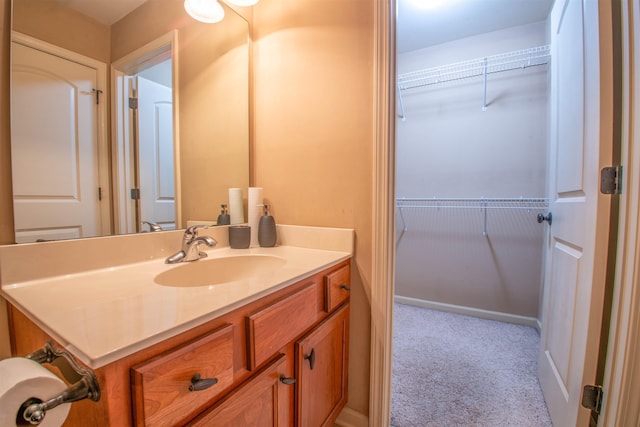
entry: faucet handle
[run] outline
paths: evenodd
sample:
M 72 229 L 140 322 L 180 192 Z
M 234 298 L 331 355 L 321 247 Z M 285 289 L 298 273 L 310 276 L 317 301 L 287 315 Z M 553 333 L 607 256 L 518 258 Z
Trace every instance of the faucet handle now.
M 149 221 L 142 221 L 143 225 L 147 225 L 149 226 L 149 230 L 150 232 L 154 232 L 163 231 L 163 230 L 161 226 L 155 222 Z
M 210 228 L 211 226 L 209 225 L 201 224 L 197 224 L 189 227 L 185 230 L 184 234 L 185 238 L 195 238 L 197 235 L 197 231 L 200 229 Z

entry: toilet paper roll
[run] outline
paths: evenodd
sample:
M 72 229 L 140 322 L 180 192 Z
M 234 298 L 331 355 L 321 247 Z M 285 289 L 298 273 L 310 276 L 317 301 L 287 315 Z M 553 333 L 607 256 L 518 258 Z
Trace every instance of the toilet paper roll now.
M 0 361 L 0 426 L 17 426 L 16 421 L 21 405 L 30 398 L 46 401 L 62 393 L 67 387 L 61 379 L 35 361 L 25 358 L 9 358 Z M 57 427 L 62 425 L 66 419 L 71 407 L 71 403 L 64 403 L 46 412 L 44 419 L 38 426 L 45 427 Z
M 244 223 L 244 210 L 243 205 L 242 192 L 241 188 L 229 188 L 229 204 L 230 224 L 239 224 Z
M 263 188 L 259 187 L 249 187 L 248 192 L 248 223 L 251 228 L 251 241 L 250 246 L 255 247 L 259 246 L 258 237 L 258 226 L 261 213 L 263 209 L 262 205 L 263 203 Z

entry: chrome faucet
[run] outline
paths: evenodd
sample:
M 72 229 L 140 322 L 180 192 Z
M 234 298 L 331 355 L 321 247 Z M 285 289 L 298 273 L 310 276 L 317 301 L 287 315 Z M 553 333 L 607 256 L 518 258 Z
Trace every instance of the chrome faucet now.
M 172 255 L 165 260 L 165 263 L 172 264 L 182 262 L 189 262 L 198 260 L 207 256 L 206 252 L 200 252 L 199 247 L 202 243 L 210 247 L 215 247 L 217 241 L 209 236 L 197 236 L 198 230 L 199 229 L 211 227 L 207 225 L 195 225 L 187 228 L 185 231 L 183 236 L 182 247 L 180 251 Z

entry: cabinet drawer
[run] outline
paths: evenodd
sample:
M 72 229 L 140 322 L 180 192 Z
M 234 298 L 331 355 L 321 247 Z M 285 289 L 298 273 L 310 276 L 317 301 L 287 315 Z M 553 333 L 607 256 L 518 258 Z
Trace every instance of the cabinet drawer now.
M 247 317 L 248 361 L 249 369 L 253 370 L 272 357 L 284 346 L 290 342 L 314 324 L 318 317 L 318 300 L 316 284 L 311 282 L 308 286 L 252 314 Z
M 134 413 L 136 424 L 148 426 L 165 425 L 179 425 L 191 414 L 199 412 L 211 403 L 213 399 L 233 383 L 234 370 L 233 365 L 234 348 L 233 343 L 233 326 L 228 324 L 206 335 L 131 368 Z M 201 381 L 207 379 L 215 379 L 214 384 L 204 389 L 191 391 L 192 379 L 196 373 L 200 375 Z
M 249 426 L 272 427 L 288 427 L 293 425 L 290 414 L 292 411 L 290 407 L 291 398 L 293 394 L 293 385 L 286 385 L 281 379 L 287 372 L 287 361 L 285 355 L 281 355 L 259 371 L 254 377 L 235 389 L 212 408 L 204 413 L 187 425 L 189 427 L 232 427 Z
M 331 312 L 348 298 L 350 294 L 350 265 L 346 265 L 324 277 L 324 283 L 325 299 L 324 308 L 326 312 Z

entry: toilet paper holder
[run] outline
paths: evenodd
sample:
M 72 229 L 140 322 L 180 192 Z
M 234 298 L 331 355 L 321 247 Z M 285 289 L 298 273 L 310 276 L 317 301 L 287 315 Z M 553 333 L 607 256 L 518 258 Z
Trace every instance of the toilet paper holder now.
M 45 416 L 46 412 L 64 403 L 70 403 L 88 398 L 94 401 L 99 401 L 100 397 L 100 390 L 98 381 L 93 371 L 87 368 L 81 367 L 69 352 L 63 349 L 57 349 L 52 342 L 47 341 L 44 347 L 26 356 L 29 359 L 41 364 L 48 363 L 57 367 L 68 382 L 73 384 L 60 394 L 42 402 L 38 399 L 29 399 L 23 403 L 19 411 L 23 416 L 26 421 L 33 425 L 37 425 L 41 423 Z

